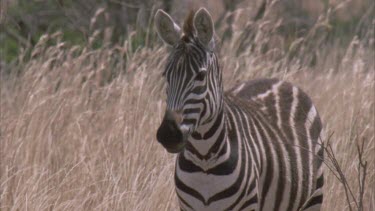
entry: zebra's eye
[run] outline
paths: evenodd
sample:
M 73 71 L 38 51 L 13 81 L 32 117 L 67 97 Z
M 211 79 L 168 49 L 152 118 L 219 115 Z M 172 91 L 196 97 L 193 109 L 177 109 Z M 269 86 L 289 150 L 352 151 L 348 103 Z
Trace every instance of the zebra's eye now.
M 201 81 L 203 81 L 207 73 L 207 70 L 205 69 L 201 69 L 196 76 L 196 80 Z

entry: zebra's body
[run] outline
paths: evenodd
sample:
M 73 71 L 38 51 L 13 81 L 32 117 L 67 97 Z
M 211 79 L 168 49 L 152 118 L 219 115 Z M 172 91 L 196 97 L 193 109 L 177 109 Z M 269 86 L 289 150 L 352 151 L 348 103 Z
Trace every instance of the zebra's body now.
M 222 78 L 216 55 L 210 51 L 213 34 L 209 32 L 212 25 L 212 21 L 206 9 L 202 9 L 194 15 L 194 34 L 191 26 L 184 26 L 185 35 L 181 36 L 178 26 L 163 12 L 158 12 L 156 19 L 159 34 L 165 42 L 174 46 L 174 51 L 171 55 L 164 74 L 168 81 L 166 114 L 157 134 L 158 141 L 170 152 L 178 152 L 175 171 L 176 192 L 182 210 L 314 210 L 319 210 L 323 199 L 322 191 L 323 179 L 322 161 L 323 151 L 318 141 L 321 130 L 321 122 L 318 114 L 310 99 L 303 91 L 289 83 L 273 79 L 257 80 L 242 84 L 224 94 L 222 84 Z M 174 29 L 175 33 L 165 35 Z M 171 28 L 162 29 L 169 24 Z
M 323 184 L 323 176 L 319 181 L 314 179 L 313 175 L 322 174 L 322 172 L 317 173 L 321 163 L 314 155 L 322 156 L 320 145 L 307 142 L 306 138 L 310 136 L 312 140 L 318 140 L 321 129 L 321 123 L 315 108 L 307 96 L 299 89 L 286 82 L 266 79 L 253 81 L 229 91 L 224 99 L 223 121 L 225 125 L 226 134 L 222 135 L 224 144 L 216 151 L 214 147 L 206 154 L 222 152 L 222 157 L 226 157 L 224 152 L 229 149 L 238 153 L 230 153 L 219 167 L 215 162 L 205 163 L 203 158 L 200 159 L 189 150 L 189 143 L 208 140 L 196 140 L 193 135 L 188 141 L 187 149 L 178 156 L 175 174 L 176 190 L 181 202 L 181 207 L 185 210 L 294 210 L 301 207 L 316 190 L 320 190 Z M 285 94 L 293 91 L 298 98 L 281 98 L 280 105 L 276 104 L 275 97 L 278 92 Z M 300 114 L 280 112 L 282 110 L 292 110 L 293 104 L 307 111 Z M 220 133 L 222 128 L 213 126 L 221 124 L 214 124 L 209 130 L 215 130 L 215 134 Z M 291 128 L 290 116 L 294 116 L 293 124 L 303 126 L 298 128 Z M 224 176 L 216 176 L 224 173 L 228 175 L 225 181 Z M 217 144 L 221 142 L 217 138 L 213 143 Z M 292 140 L 300 140 L 300 143 L 293 143 Z M 302 171 L 302 169 L 309 169 L 309 171 Z M 227 200 L 220 200 L 225 196 Z M 297 156 L 302 158 L 299 162 Z M 300 136 L 296 139 L 292 136 Z M 298 154 L 307 155 L 302 157 Z M 297 160 L 291 163 L 290 160 Z M 204 137 L 204 133 L 199 136 Z M 234 179 L 229 179 L 231 175 Z M 216 188 L 206 188 L 211 186 Z

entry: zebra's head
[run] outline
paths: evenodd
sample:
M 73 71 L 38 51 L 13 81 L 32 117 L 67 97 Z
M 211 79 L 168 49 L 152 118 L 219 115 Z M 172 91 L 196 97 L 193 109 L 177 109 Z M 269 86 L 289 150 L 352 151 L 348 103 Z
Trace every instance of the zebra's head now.
M 168 152 L 175 153 L 182 151 L 189 136 L 193 134 L 199 126 L 203 125 L 212 119 L 221 106 L 221 100 L 222 96 L 219 94 L 222 89 L 221 80 L 221 74 L 218 67 L 216 55 L 214 53 L 214 28 L 211 16 L 206 9 L 202 8 L 195 13 L 192 12 L 186 20 L 181 31 L 180 28 L 167 13 L 159 9 L 155 16 L 155 24 L 159 36 L 166 44 L 170 46 L 171 50 L 163 75 L 167 83 L 167 107 L 163 121 L 157 132 L 157 140 L 166 148 Z

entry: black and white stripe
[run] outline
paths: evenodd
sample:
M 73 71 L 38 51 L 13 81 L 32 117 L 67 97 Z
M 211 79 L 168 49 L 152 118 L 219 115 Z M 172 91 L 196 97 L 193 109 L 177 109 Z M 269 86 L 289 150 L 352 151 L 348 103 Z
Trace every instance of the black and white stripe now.
M 193 33 L 186 32 L 174 44 L 164 74 L 168 84 L 167 91 L 167 110 L 164 120 L 158 131 L 158 140 L 169 152 L 178 152 L 175 173 L 176 192 L 182 210 L 319 210 L 323 199 L 322 189 L 323 185 L 323 150 L 320 137 L 322 129 L 321 121 L 317 111 L 310 99 L 302 90 L 288 83 L 274 79 L 260 79 L 241 84 L 224 94 L 221 73 L 216 54 L 209 48 L 212 44 L 202 42 L 198 26 L 202 17 L 204 25 L 211 18 L 205 9 L 200 9 L 191 21 L 197 31 Z M 159 34 L 164 40 L 171 39 L 160 34 L 163 29 L 159 29 Z

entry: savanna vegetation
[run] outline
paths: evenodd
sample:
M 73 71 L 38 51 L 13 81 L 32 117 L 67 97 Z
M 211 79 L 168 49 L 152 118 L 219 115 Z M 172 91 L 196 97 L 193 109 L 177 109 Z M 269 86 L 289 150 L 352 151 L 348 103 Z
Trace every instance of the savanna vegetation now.
M 155 135 L 164 111 L 165 85 L 161 76 L 168 50 L 156 36 L 153 26 L 153 16 L 158 8 L 163 8 L 181 22 L 190 9 L 203 6 L 209 9 L 216 21 L 217 49 L 223 71 L 226 90 L 240 82 L 261 77 L 275 77 L 295 83 L 311 96 L 316 105 L 324 123 L 326 148 L 326 165 L 324 210 L 375 210 L 375 204 L 375 29 L 375 3 L 370 0 L 341 1 L 337 0 L 235 1 L 153 1 L 113 0 L 71 1 L 57 0 L 43 1 L 5 0 L 0 2 L 0 194 L 0 210 L 177 210 L 178 205 L 173 187 L 174 156 L 167 153 L 156 141 Z

